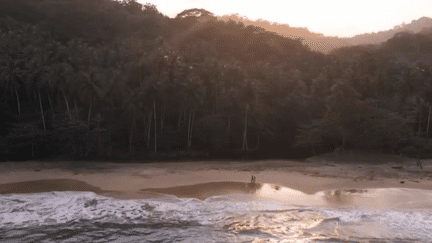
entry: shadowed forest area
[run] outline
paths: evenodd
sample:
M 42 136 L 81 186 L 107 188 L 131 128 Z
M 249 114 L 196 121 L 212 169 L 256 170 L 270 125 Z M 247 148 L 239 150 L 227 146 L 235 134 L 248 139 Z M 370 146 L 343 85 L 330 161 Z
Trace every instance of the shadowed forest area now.
M 188 9 L 172 18 L 163 15 L 151 4 L 142 5 L 134 1 L 92 0 L 5 0 L 0 2 L 0 113 L 0 160 L 56 159 L 63 158 L 103 160 L 126 159 L 174 159 L 303 158 L 334 150 L 338 148 L 375 151 L 412 156 L 432 157 L 431 123 L 432 93 L 432 32 L 430 27 L 418 32 L 398 32 L 383 43 L 372 45 L 348 46 L 320 52 L 308 46 L 299 38 L 288 38 L 264 28 L 232 20 L 220 20 L 205 9 Z

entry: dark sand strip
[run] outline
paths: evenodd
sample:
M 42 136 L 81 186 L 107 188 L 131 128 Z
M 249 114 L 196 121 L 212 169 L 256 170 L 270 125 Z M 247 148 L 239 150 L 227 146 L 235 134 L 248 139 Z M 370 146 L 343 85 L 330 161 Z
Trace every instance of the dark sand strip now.
M 263 185 L 256 183 L 228 182 L 214 182 L 198 184 L 186 186 L 181 186 L 165 188 L 152 188 L 142 189 L 137 192 L 125 191 L 110 191 L 99 188 L 82 181 L 71 179 L 48 179 L 46 180 L 38 180 L 4 184 L 0 184 L 0 194 L 40 193 L 40 192 L 63 191 L 90 191 L 102 195 L 120 199 L 136 199 L 160 197 L 161 194 L 168 195 L 173 195 L 177 197 L 184 197 L 204 199 L 210 196 L 221 195 L 235 193 L 253 193 Z
M 33 193 L 45 192 L 58 191 L 89 191 L 99 193 L 109 192 L 81 181 L 72 179 L 49 179 L 47 180 L 41 180 L 29 181 L 13 183 L 4 184 L 0 184 L 0 194 Z

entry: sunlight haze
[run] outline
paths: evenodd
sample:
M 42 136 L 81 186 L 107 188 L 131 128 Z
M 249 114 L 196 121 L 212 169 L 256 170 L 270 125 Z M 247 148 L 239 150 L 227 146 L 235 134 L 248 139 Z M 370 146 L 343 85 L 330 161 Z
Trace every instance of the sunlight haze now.
M 403 1 L 399 0 L 391 1 L 385 1 L 367 0 L 354 2 L 350 1 L 333 0 L 327 1 L 279 1 L 275 0 L 259 1 L 229 1 L 225 0 L 215 1 L 183 0 L 155 0 L 149 3 L 156 5 L 158 10 L 164 14 L 172 18 L 184 10 L 194 8 L 203 8 L 218 16 L 237 14 L 252 20 L 262 19 L 271 22 L 287 24 L 292 27 L 307 27 L 311 32 L 320 33 L 329 36 L 349 37 L 360 34 L 381 31 L 390 29 L 405 22 L 407 24 L 422 17 L 432 17 L 432 1 L 428 0 Z M 139 0 L 142 4 L 147 1 Z

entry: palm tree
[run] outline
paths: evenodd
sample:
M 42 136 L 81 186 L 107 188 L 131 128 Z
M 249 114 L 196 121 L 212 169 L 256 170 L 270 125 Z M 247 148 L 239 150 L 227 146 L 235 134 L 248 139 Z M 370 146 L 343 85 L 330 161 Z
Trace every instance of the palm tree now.
M 46 126 L 44 114 L 42 103 L 41 98 L 40 88 L 38 88 L 39 100 L 40 107 L 41 111 L 41 113 L 43 124 L 44 129 L 46 132 Z
M 155 131 L 154 130 L 155 137 L 154 152 L 157 153 L 157 130 L 156 128 L 157 124 L 156 117 L 157 119 L 156 111 L 156 107 L 155 102 L 153 99 L 153 103 L 154 117 L 154 121 L 155 127 L 154 125 Z
M 163 85 L 155 74 L 151 76 L 146 78 L 141 81 L 140 86 L 140 92 L 141 96 L 140 101 L 146 103 L 149 108 L 146 109 L 149 111 L 153 110 L 154 124 L 154 152 L 157 153 L 157 122 L 156 103 L 159 99 L 160 94 L 163 90 Z M 149 113 L 149 119 L 148 140 L 150 136 L 151 113 Z M 148 142 L 149 144 L 149 139 Z
M 46 76 L 42 74 L 42 75 L 39 74 L 43 73 L 44 69 L 47 69 L 47 67 L 43 67 L 43 68 L 33 74 L 30 74 L 32 78 L 37 79 L 35 80 L 35 84 L 34 86 L 36 90 L 37 88 L 38 93 L 40 110 L 43 123 L 44 130 L 46 131 L 46 126 L 44 112 L 42 103 L 41 92 L 41 88 L 46 88 L 44 89 L 49 90 L 49 83 Z M 47 91 L 48 95 L 50 94 Z
M 198 75 L 193 71 L 188 75 L 187 80 L 185 83 L 186 87 L 185 87 L 185 102 L 188 107 L 189 112 L 188 127 L 188 138 L 187 145 L 188 149 L 190 149 L 192 142 L 193 125 L 195 116 L 195 112 L 198 107 L 202 105 L 205 98 L 205 93 L 202 85 L 202 81 Z
M 137 117 L 142 117 L 143 115 L 143 109 L 144 105 L 143 101 L 140 100 L 140 96 L 137 92 L 132 90 L 133 89 L 129 89 L 126 95 L 127 95 L 123 101 L 123 108 L 128 116 L 131 118 L 131 126 L 129 140 L 129 149 L 130 153 L 132 151 L 133 135 L 133 134 L 136 129 L 136 121 Z
M 245 115 L 245 120 L 244 131 L 242 147 L 243 150 L 248 150 L 247 137 L 247 126 L 248 114 L 248 110 L 249 106 L 250 105 L 246 104 Z
M 0 61 L 1 65 L 0 66 L 0 77 L 3 81 L 4 82 L 0 85 L 4 86 L 2 88 L 8 91 L 10 90 L 16 97 L 18 114 L 21 114 L 21 107 L 18 90 L 23 86 L 23 84 L 21 80 L 27 71 L 23 70 L 16 66 L 17 61 L 11 60 L 9 56 L 2 56 L 1 60 Z
M 432 107 L 430 104 L 428 104 L 429 108 L 428 115 L 427 130 L 426 134 L 428 135 L 426 136 L 429 136 L 430 124 L 431 119 Z
M 94 102 L 96 98 L 100 98 L 102 95 L 102 91 L 99 86 L 100 84 L 96 83 L 96 82 L 93 77 L 92 79 L 93 74 L 88 74 L 87 72 L 81 71 L 79 75 L 83 78 L 81 79 L 80 94 L 84 100 L 88 101 L 90 103 L 89 105 L 88 120 L 88 126 L 90 126 L 90 120 L 92 108 Z

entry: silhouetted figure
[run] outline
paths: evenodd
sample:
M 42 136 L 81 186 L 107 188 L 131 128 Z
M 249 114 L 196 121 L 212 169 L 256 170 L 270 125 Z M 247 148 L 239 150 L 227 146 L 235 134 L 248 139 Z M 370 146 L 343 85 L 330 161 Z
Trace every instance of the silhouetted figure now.
M 417 155 L 417 159 L 416 163 L 418 167 L 419 166 L 423 171 L 423 167 L 420 161 L 419 155 Z
M 252 175 L 251 182 L 253 184 L 255 184 L 256 180 L 256 177 Z

